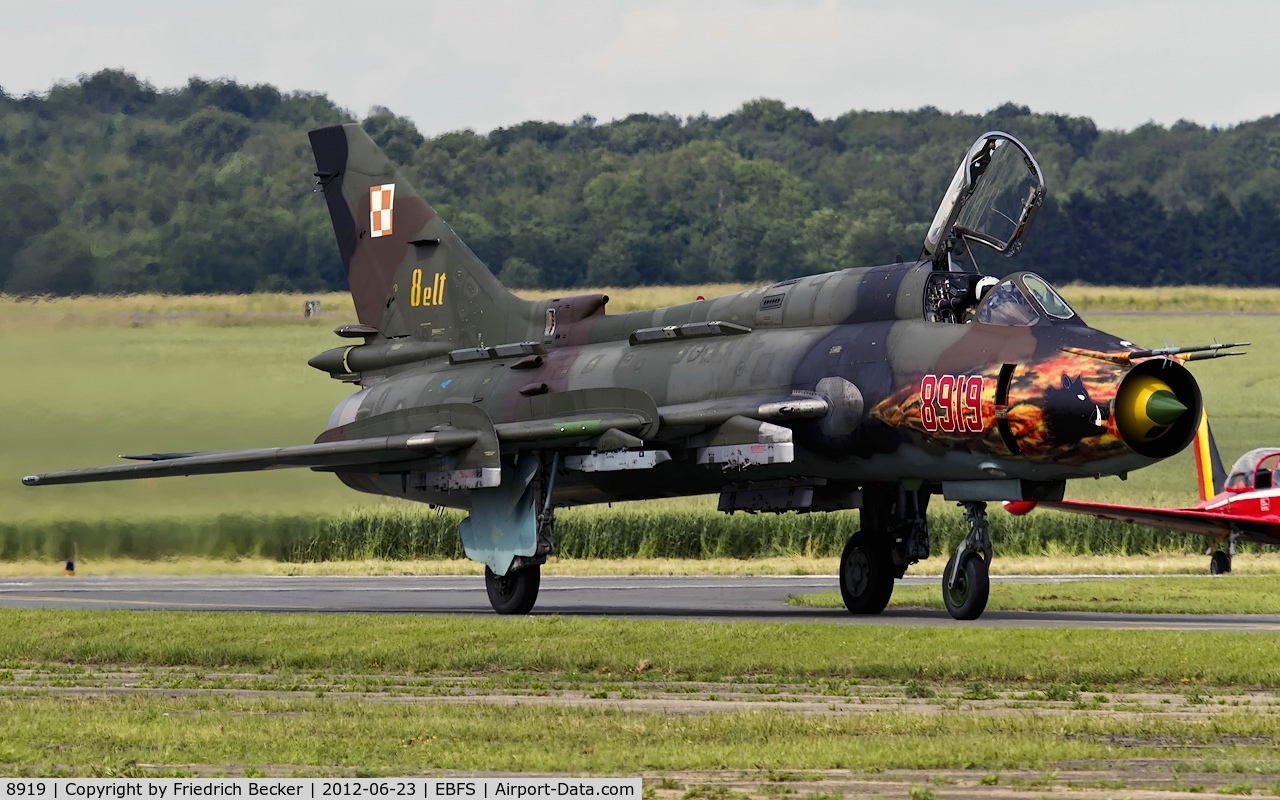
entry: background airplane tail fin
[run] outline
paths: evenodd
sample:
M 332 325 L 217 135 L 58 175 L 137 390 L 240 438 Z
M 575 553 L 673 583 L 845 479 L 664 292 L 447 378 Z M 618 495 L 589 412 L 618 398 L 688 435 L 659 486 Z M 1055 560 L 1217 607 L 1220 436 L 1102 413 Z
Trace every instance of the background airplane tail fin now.
M 1194 440 L 1193 447 L 1197 477 L 1197 488 L 1200 500 L 1206 500 L 1223 491 L 1226 478 L 1226 472 L 1209 424 L 1207 413 L 1203 411 Z
M 317 167 L 316 175 L 327 204 L 360 323 L 375 327 L 388 339 L 407 336 L 465 347 L 527 340 L 532 316 L 531 304 L 510 293 L 417 192 L 357 123 L 312 130 L 309 135 Z

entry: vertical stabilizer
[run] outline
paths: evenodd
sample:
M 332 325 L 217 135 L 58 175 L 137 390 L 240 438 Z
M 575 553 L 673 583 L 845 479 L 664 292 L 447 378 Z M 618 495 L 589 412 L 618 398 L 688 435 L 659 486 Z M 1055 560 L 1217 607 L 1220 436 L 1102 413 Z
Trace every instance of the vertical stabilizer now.
M 1204 501 L 1223 491 L 1226 478 L 1226 472 L 1209 424 L 1207 412 L 1203 412 L 1196 432 L 1193 447 L 1197 477 L 1197 488 L 1200 501 Z
M 464 347 L 526 340 L 532 315 L 529 303 L 512 295 L 422 198 L 357 123 L 314 130 L 309 135 L 317 167 L 316 175 L 328 207 L 360 323 L 376 327 L 386 338 L 411 337 Z

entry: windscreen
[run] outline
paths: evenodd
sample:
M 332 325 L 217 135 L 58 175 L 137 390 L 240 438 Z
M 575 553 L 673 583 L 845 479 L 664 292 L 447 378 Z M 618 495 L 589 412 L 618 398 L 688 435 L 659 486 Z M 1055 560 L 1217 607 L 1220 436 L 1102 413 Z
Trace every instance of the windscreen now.
M 1032 273 L 1027 273 L 1022 276 L 1023 284 L 1047 314 L 1058 319 L 1069 319 L 1076 314 L 1070 306 L 1047 281 Z
M 979 322 L 996 325 L 1015 326 L 1032 326 L 1038 321 L 1039 317 L 1034 305 L 1013 280 L 1005 280 L 987 293 L 978 309 L 977 318 Z

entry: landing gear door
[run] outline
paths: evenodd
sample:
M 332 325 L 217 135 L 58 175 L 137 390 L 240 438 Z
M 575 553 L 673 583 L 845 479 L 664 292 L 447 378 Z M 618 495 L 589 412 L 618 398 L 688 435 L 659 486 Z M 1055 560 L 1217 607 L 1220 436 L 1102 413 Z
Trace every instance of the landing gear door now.
M 972 146 L 957 170 L 931 225 L 924 244 L 925 257 L 933 260 L 935 268 L 959 271 L 977 271 L 968 250 L 971 243 L 983 244 L 1007 256 L 1013 256 L 1021 249 L 1025 236 L 1043 201 L 1045 186 L 1039 166 L 1025 146 L 1012 136 L 1004 132 L 994 131 L 982 135 Z

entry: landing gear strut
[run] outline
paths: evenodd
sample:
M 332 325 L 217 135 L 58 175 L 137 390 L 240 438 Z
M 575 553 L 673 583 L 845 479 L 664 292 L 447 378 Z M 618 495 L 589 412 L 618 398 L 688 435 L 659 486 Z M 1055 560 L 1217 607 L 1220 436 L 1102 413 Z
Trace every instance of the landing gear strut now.
M 984 612 L 989 596 L 989 574 L 988 569 L 992 554 L 985 502 L 963 502 L 970 530 L 949 561 L 943 575 L 942 586 L 944 603 L 951 616 L 958 620 L 975 620 Z
M 929 556 L 929 544 L 926 511 L 929 493 L 920 489 L 907 489 L 901 484 L 869 484 L 864 486 L 860 520 L 861 530 L 848 539 L 840 560 L 840 589 L 846 607 L 853 615 L 881 614 L 891 598 L 895 579 L 902 577 L 908 565 Z

